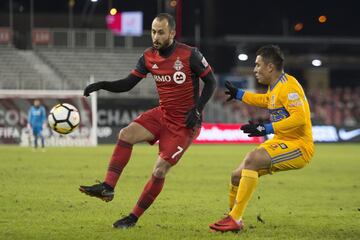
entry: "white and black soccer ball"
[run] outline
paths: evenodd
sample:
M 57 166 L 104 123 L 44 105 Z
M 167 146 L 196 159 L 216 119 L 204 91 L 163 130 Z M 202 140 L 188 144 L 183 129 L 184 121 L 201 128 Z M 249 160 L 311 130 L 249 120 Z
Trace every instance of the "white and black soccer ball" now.
M 48 122 L 50 127 L 55 131 L 61 134 L 67 134 L 72 132 L 79 125 L 80 121 L 80 117 L 79 112 L 76 107 L 70 104 L 66 103 L 62 103 L 55 105 L 50 111 L 50 112 L 48 116 Z

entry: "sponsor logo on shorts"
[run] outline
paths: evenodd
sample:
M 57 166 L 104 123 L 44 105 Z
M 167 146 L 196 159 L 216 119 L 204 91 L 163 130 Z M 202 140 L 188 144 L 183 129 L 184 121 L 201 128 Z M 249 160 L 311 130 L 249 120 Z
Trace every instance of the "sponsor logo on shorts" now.
M 286 144 L 282 143 L 280 143 L 279 146 L 283 149 L 287 149 L 288 148 Z
M 270 147 L 270 149 L 275 150 L 278 148 L 278 144 L 272 144 L 268 147 Z

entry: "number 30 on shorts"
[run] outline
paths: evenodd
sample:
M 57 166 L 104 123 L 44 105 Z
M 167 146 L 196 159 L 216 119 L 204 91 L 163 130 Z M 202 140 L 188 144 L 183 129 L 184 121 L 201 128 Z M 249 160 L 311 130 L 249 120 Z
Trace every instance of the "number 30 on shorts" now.
M 183 148 L 179 146 L 177 146 L 178 151 L 177 151 L 170 157 L 173 159 L 178 155 L 183 152 L 184 148 Z

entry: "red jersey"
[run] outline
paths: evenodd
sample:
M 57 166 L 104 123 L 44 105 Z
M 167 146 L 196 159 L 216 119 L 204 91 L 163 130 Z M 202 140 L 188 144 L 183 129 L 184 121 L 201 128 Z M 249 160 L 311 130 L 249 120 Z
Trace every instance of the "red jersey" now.
M 199 97 L 199 78 L 206 76 L 211 71 L 211 67 L 201 53 L 197 49 L 175 41 L 168 49 L 163 52 L 159 52 L 156 48 L 150 48 L 146 49 L 140 58 L 136 67 L 132 72 L 132 74 L 142 78 L 146 77 L 147 73 L 151 73 L 156 83 L 159 99 L 160 107 L 164 112 L 167 119 L 176 124 L 184 125 L 186 113 L 195 106 L 196 102 Z

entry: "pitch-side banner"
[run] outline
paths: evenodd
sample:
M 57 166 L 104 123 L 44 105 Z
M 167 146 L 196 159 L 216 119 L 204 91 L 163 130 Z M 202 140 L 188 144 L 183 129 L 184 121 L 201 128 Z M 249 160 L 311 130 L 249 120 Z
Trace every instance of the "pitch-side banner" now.
M 141 114 L 147 110 L 154 107 L 158 105 L 158 101 L 155 99 L 98 99 L 98 110 L 97 114 L 98 118 L 98 130 L 98 143 L 103 144 L 112 144 L 116 142 L 120 130 L 125 127 Z
M 98 99 L 98 105 L 97 120 L 98 124 L 97 135 L 99 144 L 110 143 L 112 144 L 116 142 L 120 130 L 131 122 L 139 115 L 148 109 L 154 107 L 158 104 L 156 100 L 142 99 Z M 27 112 L 32 102 L 34 97 L 10 97 L 6 98 L 0 98 L 0 144 L 18 144 L 24 146 L 29 146 L 32 142 L 31 132 L 27 127 Z M 62 98 L 53 97 L 41 99 L 48 112 L 51 107 L 60 102 L 67 102 L 77 107 L 81 114 L 81 125 L 78 130 L 66 136 L 62 136 L 51 131 L 46 127 L 43 133 L 46 138 L 46 145 L 51 146 L 71 145 L 74 146 L 87 146 L 89 141 L 89 136 L 91 132 L 91 109 L 87 99 L 78 96 L 74 97 L 64 97 Z M 241 124 L 220 124 L 204 123 L 199 136 L 195 141 L 196 144 L 225 144 L 260 143 L 266 140 L 262 137 L 258 138 L 250 138 L 240 130 Z M 360 143 L 360 126 L 354 127 L 337 127 L 330 125 L 313 126 L 313 131 L 314 141 L 327 143 L 334 142 L 356 142 Z
M 16 96 L 11 96 L 7 97 L 3 96 L 0 99 L 0 144 L 17 144 L 21 146 L 31 146 L 33 143 L 33 139 L 32 130 L 29 128 L 27 118 L 28 111 L 35 97 L 25 95 L 20 97 Z M 91 145 L 90 135 L 91 131 L 91 112 L 90 103 L 82 97 L 68 95 L 70 96 L 48 97 L 44 97 L 38 96 L 46 110 L 47 115 L 49 111 L 56 104 L 64 102 L 69 103 L 77 107 L 81 115 L 80 117 L 81 121 L 80 125 L 74 132 L 67 135 L 62 135 L 50 130 L 47 126 L 47 121 L 45 122 L 42 134 L 45 139 L 46 146 L 87 146 Z
M 199 144 L 219 144 L 234 143 L 232 144 L 239 143 L 261 143 L 264 141 L 264 137 L 249 137 L 240 130 L 241 124 L 219 124 L 203 123 L 200 134 L 194 143 Z
M 236 143 L 261 143 L 267 139 L 274 137 L 272 135 L 268 135 L 266 138 L 262 137 L 254 137 L 250 138 L 240 130 L 241 124 L 215 124 L 205 123 L 202 127 L 199 137 L 193 142 L 198 144 L 215 143 L 219 144 Z M 349 142 L 360 142 L 360 127 L 337 127 L 330 125 L 318 125 L 312 127 L 314 141 L 318 143 L 326 143 Z

